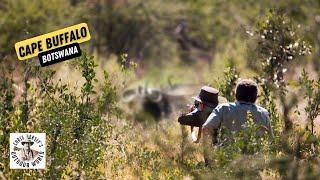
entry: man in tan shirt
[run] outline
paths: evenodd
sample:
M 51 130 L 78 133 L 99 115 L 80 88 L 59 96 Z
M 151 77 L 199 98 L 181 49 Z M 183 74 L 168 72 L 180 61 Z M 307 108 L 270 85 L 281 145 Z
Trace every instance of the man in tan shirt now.
M 223 127 L 231 131 L 239 131 L 243 129 L 244 125 L 247 121 L 247 115 L 249 112 L 252 114 L 254 123 L 261 125 L 257 133 L 257 136 L 262 136 L 267 132 L 271 135 L 273 135 L 272 130 L 270 123 L 269 115 L 268 111 L 259 105 L 255 104 L 257 97 L 258 91 L 257 84 L 252 80 L 248 79 L 244 79 L 237 84 L 236 91 L 236 102 L 230 103 L 224 103 L 219 105 L 214 109 L 205 122 L 202 127 L 204 133 L 208 134 L 212 134 L 212 131 L 216 131 Z
M 257 97 L 258 91 L 257 84 L 253 81 L 249 79 L 241 80 L 237 85 L 236 90 L 236 102 L 230 103 L 224 103 L 219 105 L 214 109 L 205 122 L 202 127 L 203 132 L 205 137 L 203 139 L 204 155 L 205 163 L 206 165 L 210 164 L 210 159 L 208 155 L 211 150 L 212 145 L 216 145 L 219 144 L 219 139 L 216 139 L 220 128 L 224 127 L 226 129 L 232 131 L 241 131 L 245 126 L 248 117 L 248 113 L 251 113 L 254 123 L 260 126 L 256 133 L 257 136 L 262 136 L 268 132 L 272 137 L 273 135 L 272 129 L 270 123 L 269 115 L 268 111 L 259 105 L 255 104 Z M 212 139 L 212 143 L 210 142 Z

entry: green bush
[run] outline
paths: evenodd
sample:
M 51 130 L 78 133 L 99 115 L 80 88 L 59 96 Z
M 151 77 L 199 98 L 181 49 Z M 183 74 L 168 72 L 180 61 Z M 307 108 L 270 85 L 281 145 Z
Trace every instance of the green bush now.
M 7 159 L 3 164 L 5 175 L 10 178 L 36 177 L 49 178 L 80 178 L 87 177 L 94 178 L 103 177 L 103 173 L 99 167 L 104 160 L 104 156 L 108 147 L 107 141 L 112 135 L 112 127 L 109 120 L 106 116 L 112 117 L 115 113 L 111 109 L 117 109 L 116 103 L 117 99 L 116 88 L 113 86 L 108 78 L 108 73 L 105 71 L 105 83 L 103 87 L 101 96 L 94 91 L 94 83 L 98 82 L 95 78 L 95 63 L 93 57 L 88 57 L 84 52 L 81 57 L 76 60 L 77 67 L 85 80 L 81 88 L 80 94 L 75 94 L 75 88 L 68 84 L 63 84 L 61 80 L 55 82 L 54 77 L 55 72 L 49 68 L 36 75 L 37 83 L 32 85 L 27 79 L 29 87 L 26 99 L 27 103 L 22 102 L 24 106 L 28 106 L 27 114 L 22 114 L 19 106 L 12 106 L 13 95 L 9 86 L 13 83 L 8 79 L 4 79 L 1 93 L 7 94 L 1 102 L 6 102 L 4 108 L 8 111 L 1 111 L 6 118 L 1 118 L 1 123 L 12 132 L 45 132 L 47 135 L 47 161 L 46 170 L 42 171 L 27 170 L 19 171 L 7 171 L 8 165 Z M 8 153 L 8 147 L 7 143 L 1 143 L 1 152 Z M 1 140 L 7 142 L 8 130 L 1 129 L 1 132 L 6 133 Z M 23 122 L 24 116 L 28 116 L 26 124 Z M 104 102 L 102 107 L 95 101 Z M 106 112 L 103 108 L 110 108 Z M 21 116 L 14 116 L 17 112 Z M 16 126 L 12 122 L 18 123 Z M 4 153 L 2 157 L 7 157 Z M 10 111 L 11 115 L 6 112 Z

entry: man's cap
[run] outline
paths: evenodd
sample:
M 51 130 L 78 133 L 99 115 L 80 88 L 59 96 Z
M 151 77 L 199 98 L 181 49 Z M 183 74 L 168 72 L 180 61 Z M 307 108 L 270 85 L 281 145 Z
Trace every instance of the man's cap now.
M 243 79 L 237 84 L 236 91 L 236 99 L 239 101 L 241 101 L 253 103 L 256 101 L 258 92 L 257 83 L 250 79 Z
M 23 145 L 27 143 L 28 143 L 32 145 L 35 143 L 29 139 L 25 140 L 20 143 Z
M 220 92 L 216 89 L 212 87 L 207 86 L 203 86 L 200 91 L 199 95 L 195 97 L 191 97 L 194 99 L 198 101 L 203 103 L 208 106 L 214 108 L 220 103 L 224 103 L 228 101 L 225 98 L 218 95 L 219 93 Z

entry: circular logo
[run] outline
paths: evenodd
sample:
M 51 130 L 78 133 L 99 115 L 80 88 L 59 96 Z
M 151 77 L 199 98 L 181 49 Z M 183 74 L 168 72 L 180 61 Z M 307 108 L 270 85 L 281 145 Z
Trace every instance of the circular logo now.
M 10 168 L 15 169 L 41 169 L 45 167 L 45 133 L 10 133 Z

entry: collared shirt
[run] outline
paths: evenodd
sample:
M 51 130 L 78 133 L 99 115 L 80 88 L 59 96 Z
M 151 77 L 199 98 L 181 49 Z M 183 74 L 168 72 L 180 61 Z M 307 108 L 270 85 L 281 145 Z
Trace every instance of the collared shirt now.
M 251 112 L 254 122 L 263 125 L 271 135 L 273 135 L 272 130 L 270 123 L 269 114 L 267 110 L 258 105 L 252 103 L 240 102 L 238 101 L 234 103 L 224 103 L 217 106 L 212 112 L 209 116 L 206 121 L 203 125 L 203 128 L 210 130 L 208 131 L 216 130 L 222 127 L 222 126 L 232 131 L 238 131 L 242 129 L 247 120 L 247 116 L 248 112 Z M 258 137 L 264 134 L 265 130 L 261 129 L 257 133 Z
M 32 160 L 38 155 L 38 151 L 37 151 L 30 149 L 29 151 L 23 148 L 21 150 L 21 158 L 26 161 L 28 161 Z

